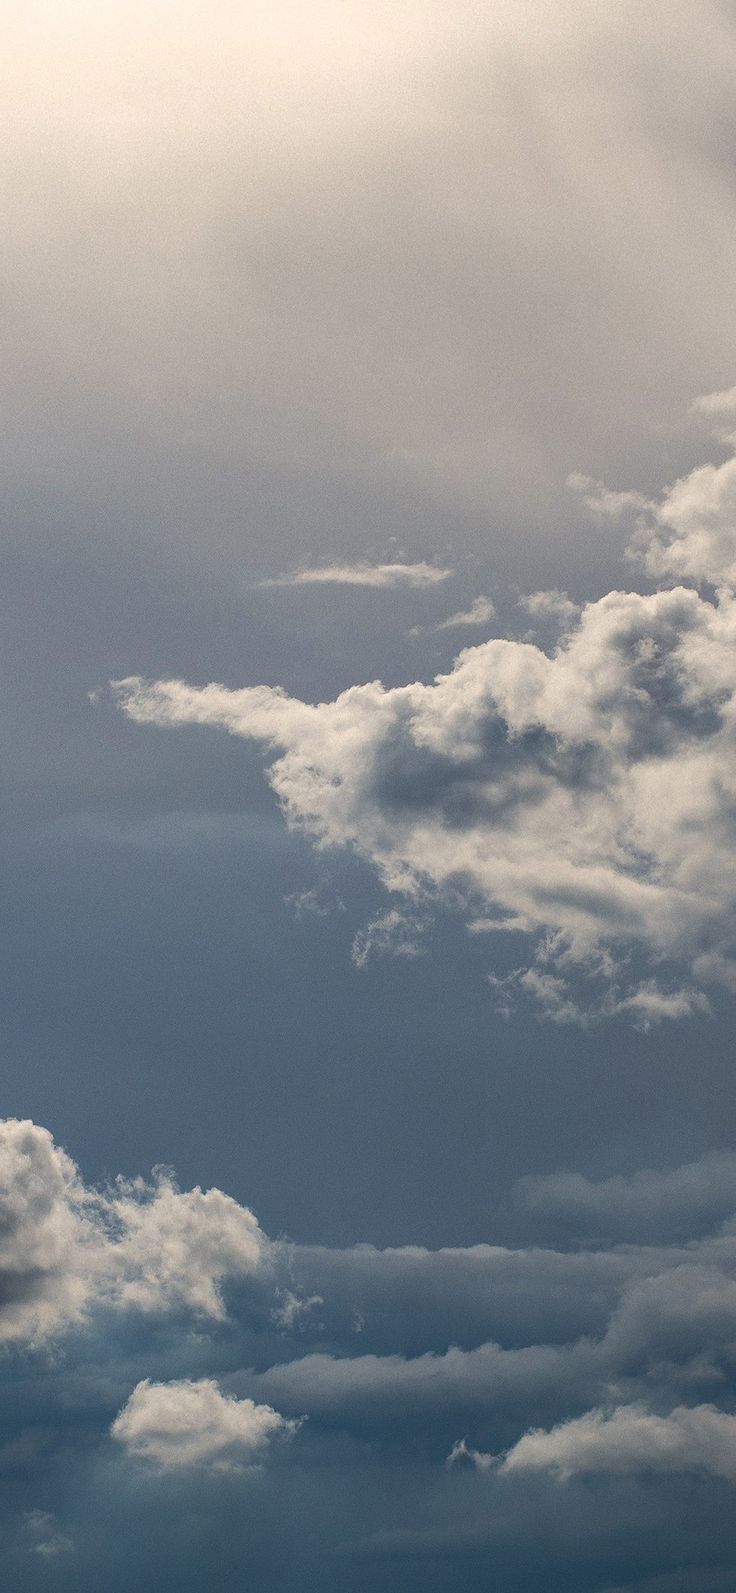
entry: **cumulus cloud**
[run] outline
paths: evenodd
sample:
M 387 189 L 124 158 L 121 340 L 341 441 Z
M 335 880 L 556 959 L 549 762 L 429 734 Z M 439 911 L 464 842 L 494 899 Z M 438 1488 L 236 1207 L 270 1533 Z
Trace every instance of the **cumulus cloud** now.
M 188 1310 L 217 1322 L 226 1314 L 220 1288 L 225 1278 L 252 1275 L 262 1264 L 266 1244 L 253 1214 L 217 1189 L 180 1192 L 169 1175 L 160 1174 L 154 1183 L 120 1181 L 109 1191 L 92 1190 L 82 1183 L 77 1168 L 46 1130 L 30 1121 L 0 1120 L 0 1339 L 36 1342 L 82 1321 L 94 1303 L 113 1309 L 155 1312 Z
M 94 1408 L 104 1387 L 113 1437 L 131 1458 L 170 1472 L 239 1470 L 260 1460 L 271 1443 L 308 1418 L 308 1442 L 391 1440 L 429 1458 L 441 1483 L 443 1461 L 457 1476 L 446 1484 L 456 1497 L 465 1470 L 484 1474 L 491 1489 L 536 1472 L 554 1479 L 582 1473 L 695 1472 L 736 1481 L 736 1419 L 730 1410 L 736 1336 L 736 1178 L 732 1153 L 721 1153 L 667 1172 L 648 1171 L 595 1185 L 570 1174 L 527 1180 L 517 1193 L 528 1220 L 544 1229 L 550 1219 L 573 1249 L 485 1244 L 432 1251 L 414 1245 L 381 1251 L 365 1244 L 343 1249 L 269 1242 L 225 1195 L 182 1197 L 169 1178 L 159 1184 L 122 1183 L 101 1193 L 85 1186 L 70 1159 L 34 1124 L 9 1124 L 0 1136 L 5 1162 L 0 1320 L 16 1343 L 73 1326 L 68 1279 L 77 1323 L 90 1320 L 92 1308 L 169 1312 L 166 1334 L 137 1339 L 140 1323 L 104 1318 L 104 1335 L 94 1338 Z M 178 1318 L 185 1309 L 208 1322 L 221 1316 L 220 1281 L 228 1275 L 257 1275 L 262 1281 L 234 1299 L 228 1333 L 213 1340 Z M 65 1343 L 64 1396 L 89 1405 L 83 1363 L 89 1336 Z M 25 1276 L 18 1261 L 36 1229 L 42 1244 Z M 124 1384 L 121 1376 L 119 1332 L 125 1335 Z M 57 1531 L 49 1526 L 37 1538 L 52 1545 Z M 105 1344 L 111 1346 L 105 1377 L 99 1377 Z M 13 1315 L 21 1297 L 27 1317 Z
M 386 690 L 379 681 L 352 687 L 332 702 L 311 705 L 272 687 L 192 687 L 180 681 L 119 680 L 113 688 L 124 711 L 137 722 L 159 725 L 207 724 L 265 744 L 271 781 L 289 823 L 304 828 L 322 845 L 349 847 L 371 860 L 387 888 L 425 905 L 431 896 L 472 903 L 471 922 L 525 930 L 532 943 L 531 971 L 518 970 L 529 994 L 557 1021 L 575 1021 L 578 1009 L 628 1017 L 642 1027 L 706 1010 L 703 981 L 736 981 L 736 857 L 734 823 L 736 770 L 736 458 L 721 466 L 701 466 L 665 493 L 642 546 L 650 573 L 718 586 L 716 597 L 681 584 L 652 593 L 613 591 L 568 615 L 558 646 L 551 655 L 528 642 L 496 639 L 462 650 L 448 674 Z M 583 994 L 568 991 L 563 981 L 576 965 L 599 979 Z M 625 957 L 635 947 L 650 964 L 646 978 L 625 975 Z
M 287 1420 L 269 1406 L 223 1394 L 213 1379 L 192 1380 L 184 1379 L 168 1383 L 139 1382 L 110 1428 L 112 1437 L 123 1445 L 128 1455 L 151 1463 L 162 1470 L 202 1467 L 222 1471 L 238 1470 L 258 1459 L 273 1437 L 294 1432 L 298 1423 Z
M 414 563 L 397 562 L 376 564 L 363 563 L 347 564 L 334 564 L 328 566 L 302 569 L 262 582 L 260 585 L 290 587 L 315 584 L 343 585 L 375 588 L 424 587 L 436 585 L 447 579 L 453 573 L 450 569 L 437 566 L 422 561 Z M 477 623 L 466 618 L 462 623 Z
M 547 1431 L 532 1431 L 524 1435 L 503 1459 L 500 1470 L 505 1473 L 552 1469 L 563 1481 L 578 1473 L 702 1472 L 736 1484 L 736 1417 L 707 1404 L 694 1407 L 677 1407 L 667 1416 L 654 1415 L 639 1404 L 617 1407 L 609 1413 L 599 1408 Z
M 681 581 L 723 589 L 732 599 L 736 582 L 736 430 L 718 425 L 714 429 L 720 441 L 729 448 L 729 457 L 720 464 L 707 463 L 693 469 L 665 489 L 657 501 L 629 491 L 613 491 L 580 475 L 570 476 L 568 484 L 581 492 L 589 509 L 614 517 L 629 509 L 638 510 L 638 532 L 629 552 L 641 558 L 648 575 L 657 581 Z M 692 408 L 707 418 L 735 416 L 734 388 L 698 398 Z

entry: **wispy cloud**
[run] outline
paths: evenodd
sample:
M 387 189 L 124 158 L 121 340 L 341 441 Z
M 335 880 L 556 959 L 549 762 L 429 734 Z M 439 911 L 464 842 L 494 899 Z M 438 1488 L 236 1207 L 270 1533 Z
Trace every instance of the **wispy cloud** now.
M 440 622 L 435 628 L 441 631 L 455 628 L 481 626 L 490 622 L 495 617 L 495 607 L 491 599 L 484 595 L 478 595 L 468 609 L 456 612 Z
M 398 562 L 375 564 L 360 562 L 353 564 L 337 564 L 295 570 L 259 583 L 261 587 L 293 587 L 317 584 L 326 584 L 376 588 L 419 587 L 430 587 L 445 581 L 452 573 L 451 569 L 421 561 L 416 563 L 404 563 Z

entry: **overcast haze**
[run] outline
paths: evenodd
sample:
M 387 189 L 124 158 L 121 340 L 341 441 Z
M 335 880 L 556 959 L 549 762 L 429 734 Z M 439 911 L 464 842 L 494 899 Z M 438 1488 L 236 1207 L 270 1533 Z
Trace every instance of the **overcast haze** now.
M 736 831 L 736 8 L 731 0 L 553 1 L 241 1 L 3 5 L 3 710 L 2 1118 L 0 1122 L 0 1339 L 3 1345 L 0 1549 L 17 1593 L 308 1589 L 363 1593 L 730 1593 L 736 1576 L 736 1074 Z

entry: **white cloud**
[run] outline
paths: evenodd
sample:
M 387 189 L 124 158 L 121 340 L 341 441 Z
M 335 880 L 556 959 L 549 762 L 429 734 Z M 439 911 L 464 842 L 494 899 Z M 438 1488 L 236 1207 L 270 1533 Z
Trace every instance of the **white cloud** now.
M 146 1379 L 137 1384 L 125 1406 L 112 1424 L 111 1435 L 124 1446 L 129 1456 L 150 1462 L 162 1470 L 202 1467 L 223 1471 L 237 1470 L 257 1460 L 274 1436 L 294 1433 L 298 1423 L 287 1420 L 269 1406 L 255 1404 L 252 1400 L 223 1395 L 213 1379 L 183 1380 L 157 1384 Z
M 238 690 L 132 678 L 114 685 L 120 705 L 133 720 L 159 725 L 208 724 L 264 743 L 270 751 L 269 777 L 289 823 L 309 831 L 319 844 L 350 847 L 370 859 L 387 888 L 425 904 L 430 895 L 467 897 L 471 922 L 526 927 L 542 965 L 522 975 L 530 992 L 559 1021 L 574 1019 L 582 998 L 560 982 L 575 963 L 600 977 L 581 1004 L 603 1014 L 627 1016 L 641 1027 L 706 1010 L 702 981 L 732 985 L 736 976 L 736 595 L 736 464 L 736 458 L 724 465 L 700 467 L 665 493 L 641 544 L 650 573 L 711 581 L 721 589 L 713 600 L 684 585 L 650 594 L 614 591 L 576 611 L 558 594 L 537 594 L 539 612 L 555 612 L 566 624 L 553 656 L 528 642 L 494 639 L 467 649 L 435 681 L 385 689 L 379 681 L 352 687 L 334 701 L 313 706 L 266 685 Z M 652 966 L 633 979 L 620 955 L 638 947 Z M 673 966 L 655 979 L 652 972 L 668 959 Z
M 693 402 L 692 409 L 694 413 L 707 419 L 715 436 L 727 447 L 733 449 L 736 445 L 736 387 L 700 396 Z
M 6 1120 L 0 1124 L 0 1339 L 38 1339 L 60 1327 L 81 1319 L 99 1266 L 99 1232 L 86 1211 L 85 1194 L 75 1166 L 65 1152 L 56 1146 L 49 1132 L 28 1121 Z
M 0 1120 L 0 1339 L 36 1342 L 81 1322 L 95 1303 L 116 1310 L 135 1309 L 150 1312 L 191 1311 L 215 1321 L 226 1315 L 220 1290 L 223 1280 L 256 1273 L 265 1260 L 265 1240 L 252 1213 L 218 1190 L 181 1192 L 166 1174 L 153 1183 L 120 1181 L 110 1192 L 85 1188 L 71 1159 L 55 1144 L 49 1132 L 30 1121 Z
M 638 511 L 638 528 L 629 553 L 641 559 L 648 574 L 656 581 L 680 581 L 725 589 L 732 598 L 736 587 L 736 436 L 736 430 L 715 430 L 720 441 L 730 449 L 731 456 L 719 465 L 707 463 L 693 469 L 665 489 L 657 501 L 635 492 L 614 491 L 579 474 L 568 478 L 568 484 L 581 493 L 588 508 L 614 518 L 629 509 Z M 734 414 L 736 388 L 700 397 L 692 408 L 709 417 Z
M 701 1472 L 736 1483 L 736 1417 L 707 1404 L 694 1407 L 678 1407 L 665 1417 L 651 1413 L 639 1404 L 618 1407 L 609 1413 L 598 1408 L 545 1432 L 538 1429 L 525 1434 L 503 1459 L 500 1470 L 505 1473 L 551 1469 L 564 1481 L 577 1473 Z
M 434 586 L 449 578 L 452 570 L 424 562 L 410 563 L 393 562 L 380 564 L 359 563 L 351 564 L 335 564 L 323 567 L 305 568 L 259 583 L 263 586 L 290 587 L 315 584 L 343 585 L 376 588 L 421 587 Z
M 459 611 L 454 613 L 439 623 L 434 629 L 441 631 L 456 628 L 480 626 L 486 625 L 495 617 L 495 608 L 491 599 L 483 595 L 479 595 L 473 601 L 468 609 Z
M 388 955 L 413 959 L 422 956 L 424 949 L 420 939 L 427 922 L 417 915 L 408 914 L 393 908 L 375 918 L 355 935 L 351 951 L 351 958 L 356 967 L 363 969 L 373 955 Z
M 579 605 L 572 601 L 567 593 L 557 588 L 552 588 L 523 595 L 518 605 L 534 617 L 553 619 L 563 623 L 569 623 L 579 612 Z
M 105 1210 L 112 1219 L 119 1235 L 106 1252 L 106 1292 L 116 1307 L 155 1311 L 184 1308 L 221 1321 L 226 1314 L 219 1286 L 226 1277 L 241 1277 L 256 1272 L 264 1259 L 265 1242 L 254 1214 L 218 1189 L 180 1191 L 165 1174 L 152 1187 L 139 1180 L 132 1182 L 120 1181 Z

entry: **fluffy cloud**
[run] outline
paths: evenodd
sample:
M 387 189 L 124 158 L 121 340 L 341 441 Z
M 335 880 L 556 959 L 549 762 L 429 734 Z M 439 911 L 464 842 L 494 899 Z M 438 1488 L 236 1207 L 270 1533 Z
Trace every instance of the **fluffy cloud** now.
M 180 1192 L 165 1174 L 153 1184 L 120 1181 L 110 1192 L 85 1188 L 73 1162 L 54 1142 L 48 1131 L 29 1121 L 4 1120 L 0 1122 L 0 1339 L 36 1342 L 81 1321 L 95 1302 L 116 1310 L 135 1309 L 151 1312 L 190 1310 L 214 1321 L 225 1315 L 220 1287 L 225 1277 L 240 1277 L 257 1272 L 264 1258 L 264 1239 L 252 1213 L 218 1190 Z
M 141 724 L 209 724 L 261 742 L 270 750 L 269 777 L 289 822 L 310 832 L 320 845 L 351 847 L 371 860 L 387 888 L 416 899 L 439 892 L 491 915 L 492 925 L 528 933 L 539 964 L 527 990 L 558 1021 L 575 1020 L 580 1009 L 564 987 L 565 968 L 577 963 L 604 981 L 582 1005 L 628 1016 L 643 1026 L 703 1010 L 702 981 L 736 982 L 736 860 L 734 822 L 736 786 L 736 460 L 697 469 L 665 494 L 643 550 L 651 573 L 719 585 L 715 599 L 682 585 L 648 594 L 613 591 L 570 616 L 553 654 L 529 643 L 497 638 L 461 652 L 449 674 L 387 690 L 378 682 L 352 687 L 332 702 L 310 705 L 272 687 L 191 687 L 180 681 L 121 680 L 114 688 L 126 713 Z M 652 964 L 646 980 L 622 979 L 623 956 L 636 947 Z
M 111 1427 L 111 1435 L 123 1445 L 130 1456 L 151 1462 L 162 1470 L 203 1467 L 219 1470 L 234 1470 L 257 1459 L 274 1436 L 294 1432 L 297 1423 L 287 1421 L 269 1406 L 254 1404 L 252 1400 L 223 1395 L 213 1379 L 190 1380 L 185 1379 L 165 1384 L 144 1380 L 138 1384 Z
M 0 1464 L 27 1464 L 35 1398 L 46 1431 L 55 1396 L 97 1442 L 108 1431 L 131 1460 L 182 1476 L 243 1470 L 307 1418 L 286 1487 L 318 1456 L 391 1454 L 399 1465 L 409 1455 L 452 1533 L 465 1500 L 486 1519 L 489 1495 L 515 1535 L 532 1491 L 541 1513 L 556 1510 L 557 1479 L 598 1472 L 600 1511 L 618 1510 L 620 1479 L 643 1472 L 661 1475 L 671 1489 L 677 1474 L 736 1481 L 736 1423 L 730 1395 L 736 1359 L 736 1186 L 732 1156 L 725 1153 L 674 1169 L 596 1185 L 564 1178 L 530 1180 L 522 1187 L 527 1221 L 545 1227 L 551 1212 L 573 1250 L 484 1244 L 432 1252 L 417 1246 L 381 1251 L 365 1244 L 342 1250 L 267 1241 L 225 1196 L 180 1195 L 169 1179 L 161 1187 L 121 1183 L 102 1194 L 85 1186 L 69 1158 L 34 1124 L 8 1124 L 0 1138 L 5 1163 L 3 1300 L 17 1306 L 19 1259 L 37 1229 L 40 1244 L 23 1295 L 27 1319 L 5 1317 L 16 1340 L 73 1327 L 67 1284 L 85 1334 L 67 1337 L 61 1369 L 48 1357 L 41 1380 L 23 1377 L 21 1446 L 11 1391 L 1 1412 L 8 1437 Z M 210 1320 L 221 1313 L 218 1278 L 239 1272 L 254 1277 L 247 1290 L 233 1292 L 227 1332 L 193 1334 L 183 1306 Z M 58 1555 L 69 1543 L 41 1512 L 18 1538 L 25 1553 Z M 139 1317 L 109 1315 L 112 1306 L 169 1313 L 143 1334 Z M 93 1305 L 107 1313 L 94 1332 Z
M 534 1431 L 525 1434 L 503 1459 L 500 1470 L 505 1473 L 552 1469 L 563 1480 L 578 1473 L 701 1472 L 736 1483 L 736 1417 L 707 1404 L 694 1407 L 678 1407 L 665 1417 L 650 1413 L 639 1405 L 620 1406 L 609 1413 L 597 1408 L 548 1432 Z
M 10 1120 L 0 1124 L 0 1339 L 37 1338 L 81 1317 L 99 1270 L 100 1232 L 86 1211 L 85 1194 L 72 1161 L 54 1142 L 48 1131 L 30 1122 Z

